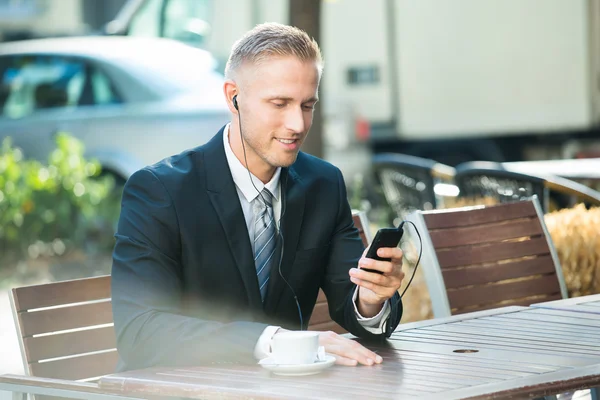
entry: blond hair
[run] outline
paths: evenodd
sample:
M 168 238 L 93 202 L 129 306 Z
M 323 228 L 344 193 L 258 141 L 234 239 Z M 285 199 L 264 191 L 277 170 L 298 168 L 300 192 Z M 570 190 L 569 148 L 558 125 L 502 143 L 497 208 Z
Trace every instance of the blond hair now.
M 257 64 L 271 57 L 286 56 L 293 56 L 304 62 L 309 61 L 315 61 L 318 66 L 320 76 L 323 66 L 321 51 L 316 41 L 301 29 L 291 26 L 275 23 L 266 23 L 258 25 L 234 43 L 228 60 L 225 69 L 225 76 L 232 80 L 238 67 L 247 62 Z

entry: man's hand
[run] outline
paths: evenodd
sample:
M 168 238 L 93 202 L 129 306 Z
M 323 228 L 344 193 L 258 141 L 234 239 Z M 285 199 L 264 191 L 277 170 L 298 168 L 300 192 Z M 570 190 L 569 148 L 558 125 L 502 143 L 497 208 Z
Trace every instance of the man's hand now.
M 326 353 L 333 355 L 336 359 L 336 365 L 355 366 L 359 363 L 368 366 L 379 364 L 383 361 L 382 357 L 369 350 L 357 342 L 349 339 L 330 331 L 325 332 L 313 331 L 319 335 L 319 345 L 324 347 Z M 282 332 L 289 332 L 281 327 L 275 334 Z
M 354 268 L 349 271 L 351 281 L 359 286 L 358 299 L 357 304 L 359 313 L 363 316 L 367 318 L 375 316 L 381 309 L 385 301 L 389 299 L 400 289 L 404 275 L 402 271 L 402 260 L 403 254 L 401 248 L 380 248 L 377 254 L 383 258 L 391 258 L 391 261 L 380 261 L 364 257 L 367 251 L 366 249 L 358 264 L 359 268 Z M 365 268 L 382 272 L 381 274 L 372 272 L 364 271 Z
M 324 347 L 325 352 L 335 356 L 337 365 L 356 366 L 358 363 L 369 366 L 381 363 L 383 358 L 355 341 L 336 334 L 335 332 L 330 331 L 328 332 L 319 332 L 319 345 Z

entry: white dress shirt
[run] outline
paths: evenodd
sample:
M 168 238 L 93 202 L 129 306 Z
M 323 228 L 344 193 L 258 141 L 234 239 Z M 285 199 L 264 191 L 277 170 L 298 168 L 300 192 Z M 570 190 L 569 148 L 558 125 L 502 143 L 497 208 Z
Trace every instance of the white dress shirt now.
M 272 202 L 274 215 L 276 220 L 276 229 L 279 230 L 280 225 L 281 203 L 281 197 L 279 181 L 281 172 L 281 168 L 277 168 L 271 180 L 265 184 L 259 179 L 249 172 L 234 154 L 229 143 L 229 123 L 224 130 L 223 138 L 226 157 L 237 191 L 248 230 L 250 242 L 254 246 L 254 234 L 255 214 L 252 209 L 257 200 L 258 195 L 265 187 L 270 191 L 273 196 Z M 353 302 L 357 319 L 362 326 L 367 330 L 375 334 L 379 334 L 383 333 L 383 323 L 390 312 L 389 301 L 386 301 L 381 311 L 375 316 L 371 318 L 362 317 L 358 311 L 356 306 L 356 302 L 358 291 L 357 287 L 353 297 Z M 267 357 L 270 352 L 270 348 L 271 340 L 275 333 L 280 327 L 277 326 L 268 326 L 263 332 L 259 338 L 254 351 L 255 358 L 260 359 Z

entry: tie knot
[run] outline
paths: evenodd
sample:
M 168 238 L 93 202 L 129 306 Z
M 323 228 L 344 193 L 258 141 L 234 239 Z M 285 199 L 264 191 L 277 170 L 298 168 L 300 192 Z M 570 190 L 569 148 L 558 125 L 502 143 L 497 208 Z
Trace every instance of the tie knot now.
M 264 188 L 261 193 L 261 195 L 262 199 L 266 202 L 266 206 L 268 207 L 272 207 L 272 195 L 270 191 L 266 188 Z

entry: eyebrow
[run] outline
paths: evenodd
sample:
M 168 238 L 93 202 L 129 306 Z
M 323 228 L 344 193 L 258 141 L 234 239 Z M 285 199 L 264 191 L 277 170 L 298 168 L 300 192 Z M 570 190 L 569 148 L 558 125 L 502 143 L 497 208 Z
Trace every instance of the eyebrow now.
M 270 101 L 277 100 L 288 101 L 293 101 L 294 99 L 290 97 L 282 96 L 272 96 L 274 97 L 270 97 L 266 100 Z M 318 97 L 312 97 L 302 102 L 303 103 L 316 102 L 319 100 Z

